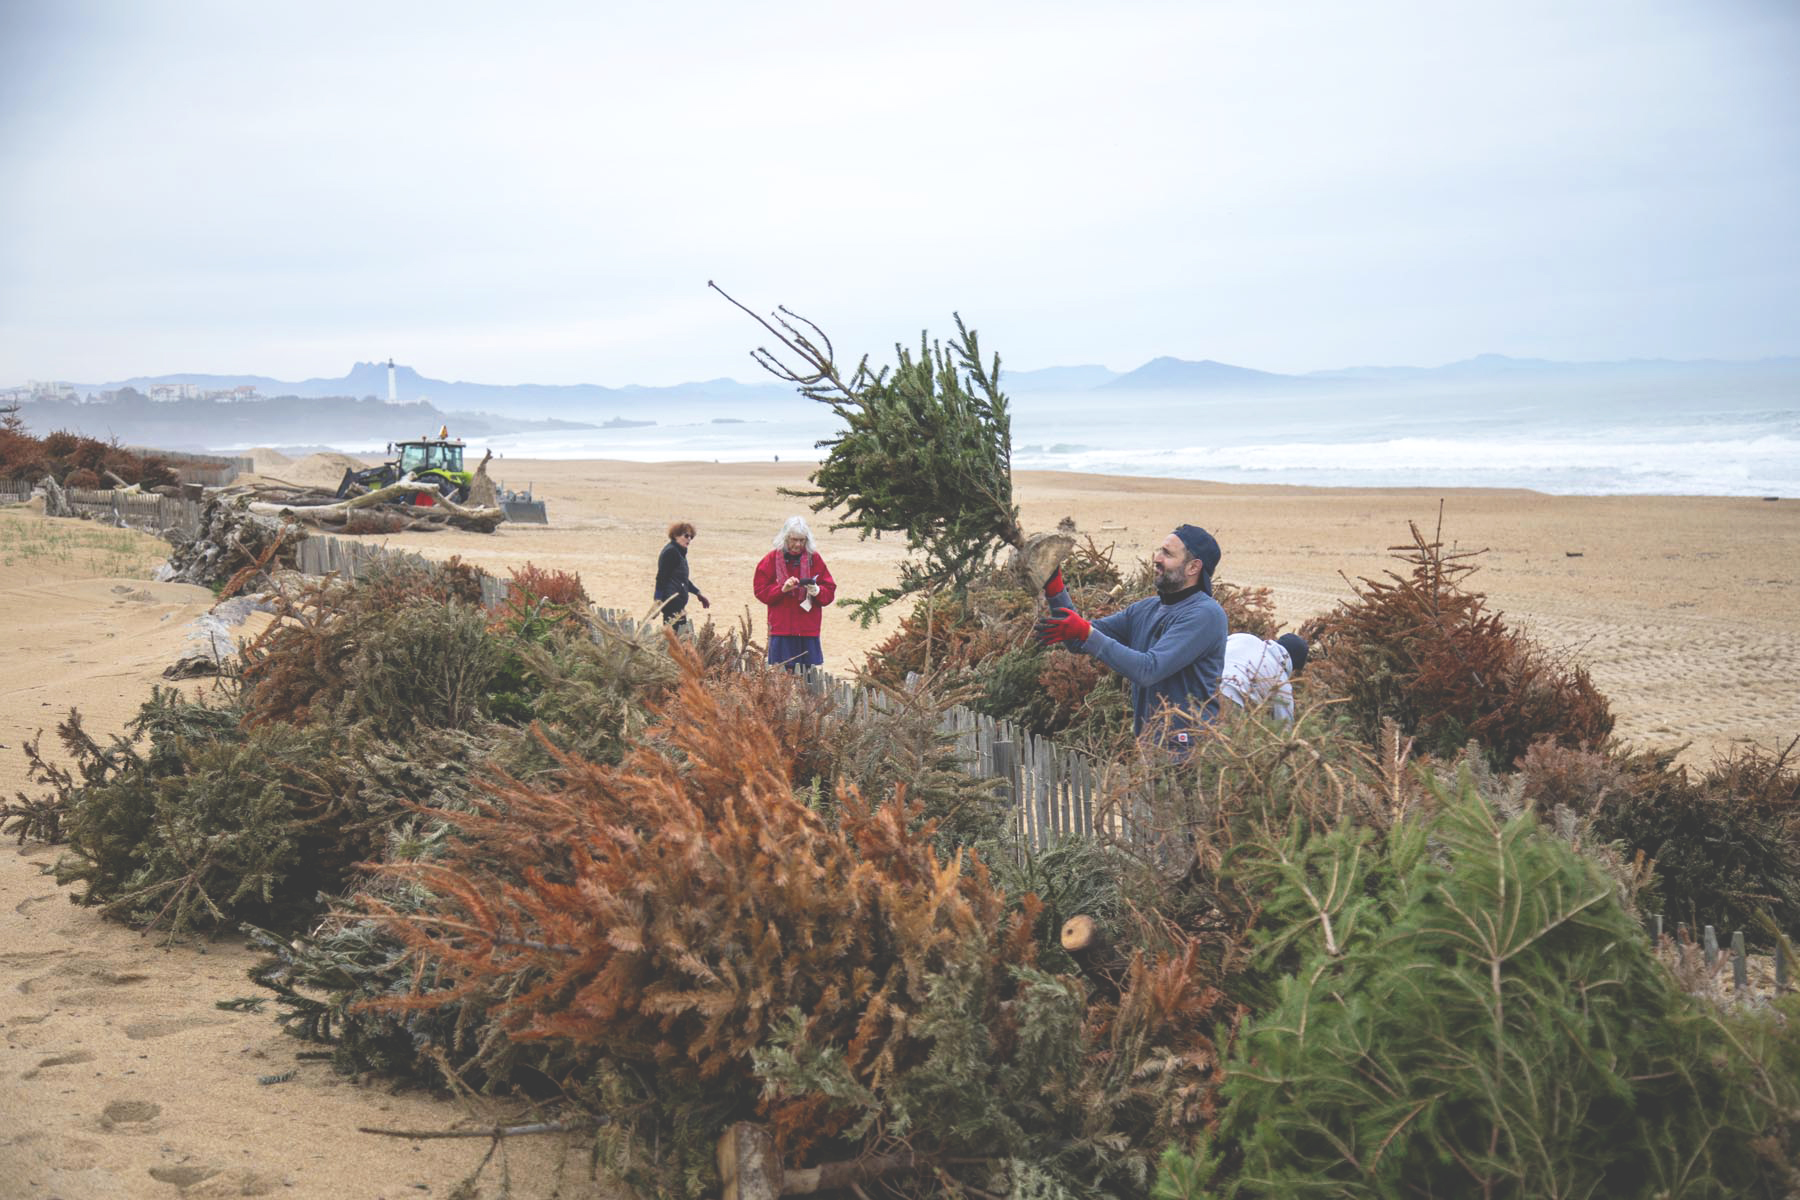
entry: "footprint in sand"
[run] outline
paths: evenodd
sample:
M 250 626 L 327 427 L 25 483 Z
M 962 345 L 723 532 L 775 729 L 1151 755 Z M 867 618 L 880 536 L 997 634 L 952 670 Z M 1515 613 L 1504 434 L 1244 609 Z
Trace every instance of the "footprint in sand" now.
M 160 1019 L 129 1024 L 124 1027 L 125 1035 L 132 1040 L 149 1040 L 168 1036 L 191 1029 L 226 1023 L 213 1018 L 198 1016 Z
M 99 1123 L 102 1130 L 111 1131 L 120 1126 L 142 1125 L 155 1119 L 161 1112 L 160 1106 L 152 1102 L 131 1100 L 116 1100 L 108 1103 L 101 1116 Z
M 148 1174 L 156 1181 L 174 1186 L 185 1200 L 210 1197 L 234 1197 L 271 1195 L 282 1188 L 284 1182 L 277 1176 L 245 1168 L 224 1169 L 192 1163 L 148 1167 Z
M 77 1050 L 44 1058 L 33 1068 L 25 1072 L 20 1077 L 23 1081 L 35 1078 L 44 1070 L 62 1066 L 81 1064 L 94 1061 L 95 1056 L 91 1051 Z
M 0 954 L 0 969 L 7 969 L 19 967 L 29 967 L 45 961 L 66 956 L 70 952 L 66 950 L 41 950 L 39 951 L 23 951 Z
M 45 974 L 21 981 L 16 987 L 19 992 L 29 995 L 47 991 L 66 992 L 73 989 L 93 986 L 116 987 L 142 982 L 150 978 L 146 973 L 116 972 L 102 965 L 77 963 L 58 966 Z
M 201 1182 L 185 1187 L 180 1194 L 184 1200 L 213 1197 L 265 1196 L 281 1190 L 283 1184 L 281 1179 L 275 1176 L 247 1169 L 234 1169 L 204 1178 Z
M 176 1166 L 161 1166 L 149 1168 L 149 1175 L 157 1181 L 173 1185 L 184 1190 L 211 1178 L 218 1173 L 217 1169 L 193 1165 L 178 1165 Z

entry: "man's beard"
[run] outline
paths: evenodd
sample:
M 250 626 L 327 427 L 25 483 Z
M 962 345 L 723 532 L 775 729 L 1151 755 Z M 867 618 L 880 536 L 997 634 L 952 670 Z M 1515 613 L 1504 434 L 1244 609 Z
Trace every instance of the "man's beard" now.
M 1158 593 L 1166 595 L 1178 592 L 1189 586 L 1184 566 L 1175 568 L 1165 572 L 1159 572 L 1155 578 L 1155 587 Z

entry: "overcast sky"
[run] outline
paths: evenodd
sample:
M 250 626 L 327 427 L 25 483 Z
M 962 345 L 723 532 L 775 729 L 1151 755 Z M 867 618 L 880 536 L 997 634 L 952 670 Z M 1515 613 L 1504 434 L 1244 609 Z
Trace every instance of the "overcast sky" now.
M 1231 3 L 1031 2 L 395 3 L 0 0 L 0 387 L 33 379 L 103 380 L 180 371 L 327 377 L 390 355 L 432 377 L 499 383 L 663 384 L 728 375 L 751 381 L 762 330 L 704 286 L 712 278 L 759 311 L 783 303 L 823 325 L 845 359 L 948 329 L 957 310 L 1014 369 L 1091 362 L 1125 371 L 1160 353 L 1289 372 L 1356 364 L 1434 365 L 1483 352 L 1568 359 L 1758 357 L 1800 352 L 1800 4 L 1782 0 Z

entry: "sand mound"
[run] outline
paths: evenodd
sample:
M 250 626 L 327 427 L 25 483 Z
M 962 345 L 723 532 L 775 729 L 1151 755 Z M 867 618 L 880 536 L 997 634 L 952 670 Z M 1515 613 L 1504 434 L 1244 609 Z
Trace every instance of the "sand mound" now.
M 241 453 L 253 460 L 255 473 L 259 475 L 276 475 L 294 464 L 295 459 L 269 447 L 256 447 Z
M 346 470 L 364 470 L 371 463 L 349 455 L 333 452 L 312 454 L 293 463 L 279 472 L 281 478 L 297 484 L 328 489 L 336 489 Z

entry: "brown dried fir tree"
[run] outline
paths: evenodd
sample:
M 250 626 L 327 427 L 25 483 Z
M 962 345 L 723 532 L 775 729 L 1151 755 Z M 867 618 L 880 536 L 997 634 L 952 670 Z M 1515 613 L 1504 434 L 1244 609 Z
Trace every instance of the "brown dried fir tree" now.
M 717 1094 L 754 1102 L 751 1053 L 791 1009 L 803 1015 L 809 1039 L 841 1048 L 850 1069 L 872 1090 L 923 1052 L 908 1017 L 922 1008 L 931 982 L 951 969 L 979 971 L 995 1023 L 1012 986 L 1007 968 L 1032 962 L 1034 905 L 1012 916 L 982 863 L 934 853 L 931 827 L 902 796 L 882 805 L 841 790 L 835 827 L 794 793 L 792 754 L 753 710 L 708 690 L 693 652 L 671 643 L 685 671 L 650 737 L 613 769 L 560 755 L 560 777 L 539 787 L 503 780 L 468 814 L 444 813 L 459 835 L 442 862 L 393 864 L 384 871 L 427 889 L 437 900 L 421 914 L 377 904 L 373 908 L 422 961 L 419 974 L 446 989 L 373 1004 L 391 1010 L 434 1008 L 474 996 L 500 996 L 491 1014 L 518 1040 L 555 1039 L 614 1062 L 640 1065 L 676 1089 L 705 1084 Z M 763 1099 L 765 1114 L 789 1146 L 833 1133 L 851 1117 L 829 1096 L 807 1094 Z

